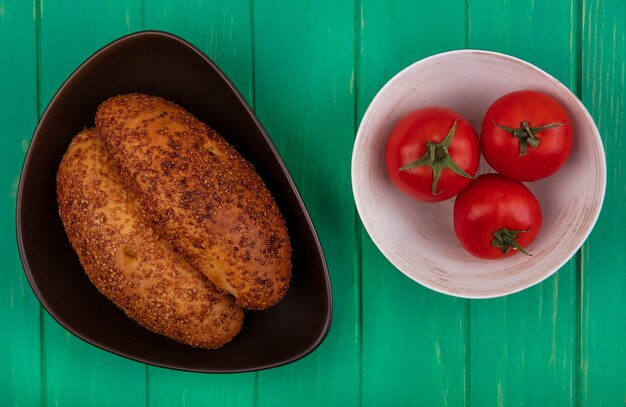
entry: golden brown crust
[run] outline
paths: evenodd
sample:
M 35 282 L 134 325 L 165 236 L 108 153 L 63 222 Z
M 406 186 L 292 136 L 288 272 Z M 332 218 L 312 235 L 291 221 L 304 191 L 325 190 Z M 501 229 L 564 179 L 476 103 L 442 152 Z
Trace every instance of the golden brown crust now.
M 141 94 L 130 94 L 113 97 L 100 106 L 96 115 L 96 124 L 107 149 L 120 168 L 124 182 L 135 194 L 160 232 L 217 286 L 235 295 L 238 304 L 246 308 L 263 309 L 276 304 L 287 292 L 291 270 L 291 246 L 284 221 L 273 198 L 252 166 L 218 134 L 179 106 L 160 98 Z
M 242 309 L 237 306 L 232 296 L 219 292 L 213 284 L 197 271 L 166 241 L 158 237 L 152 229 L 143 219 L 142 211 L 131 193 L 125 190 L 117 169 L 108 155 L 100 138 L 95 130 L 83 130 L 72 142 L 63 158 L 57 174 L 57 190 L 60 215 L 71 243 L 78 255 L 85 272 L 97 288 L 129 316 L 150 330 L 195 347 L 217 348 L 231 340 L 240 330 L 243 318 Z

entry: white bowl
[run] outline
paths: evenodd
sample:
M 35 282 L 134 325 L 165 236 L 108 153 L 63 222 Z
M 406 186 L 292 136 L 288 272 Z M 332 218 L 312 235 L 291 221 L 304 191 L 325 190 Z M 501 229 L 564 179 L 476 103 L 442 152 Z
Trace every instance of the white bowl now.
M 435 55 L 415 63 L 394 76 L 379 92 L 369 106 L 359 127 L 352 156 L 352 183 L 356 205 L 362 221 L 371 238 L 383 254 L 394 266 L 413 280 L 436 291 L 465 298 L 490 298 L 514 293 L 538 283 L 554 273 L 575 254 L 589 234 L 600 213 L 606 186 L 606 163 L 601 139 L 597 127 L 587 110 L 572 92 L 555 78 L 525 61 L 501 53 L 473 50 L 460 50 Z M 555 98 L 564 106 L 572 122 L 574 142 L 569 159 L 557 173 L 545 179 L 526 184 L 540 201 L 544 221 L 540 233 L 528 249 L 534 256 L 519 254 L 500 260 L 484 260 L 471 256 L 461 246 L 453 232 L 453 199 L 438 203 L 420 203 L 401 193 L 387 176 L 384 155 L 387 139 L 393 127 L 403 116 L 419 108 L 434 105 L 446 106 L 466 117 L 479 132 L 485 111 L 497 98 L 509 92 L 523 89 L 531 89 L 544 92 Z M 478 173 L 493 172 L 491 168 L 483 162 Z

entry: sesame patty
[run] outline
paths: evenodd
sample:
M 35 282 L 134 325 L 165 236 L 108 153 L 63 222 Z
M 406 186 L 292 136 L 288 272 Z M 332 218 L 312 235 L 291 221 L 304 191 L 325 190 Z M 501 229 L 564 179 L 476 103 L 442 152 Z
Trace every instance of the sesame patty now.
M 75 137 L 63 158 L 57 174 L 57 191 L 60 215 L 71 244 L 74 248 L 86 273 L 95 286 L 130 317 L 148 329 L 189 345 L 206 348 L 217 348 L 231 340 L 241 329 L 244 314 L 230 295 L 221 292 L 165 240 L 159 237 L 145 218 L 144 212 L 133 195 L 123 184 L 117 169 L 106 150 L 96 130 L 91 129 L 83 131 Z
M 218 287 L 234 295 L 238 304 L 249 309 L 264 309 L 277 303 L 287 292 L 291 273 L 291 246 L 285 223 L 271 194 L 250 163 L 217 133 L 179 106 L 158 97 L 139 94 L 128 94 L 110 98 L 100 106 L 96 115 L 96 124 L 107 149 L 118 166 L 124 183 L 135 195 L 158 232 L 174 246 Z

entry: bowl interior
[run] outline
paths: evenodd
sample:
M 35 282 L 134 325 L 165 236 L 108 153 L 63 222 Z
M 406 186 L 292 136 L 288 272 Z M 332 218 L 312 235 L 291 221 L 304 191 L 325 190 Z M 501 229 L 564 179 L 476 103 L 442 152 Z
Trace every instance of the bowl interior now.
M 284 364 L 305 356 L 319 345 L 329 330 L 331 315 L 330 283 L 321 247 L 307 212 L 286 168 L 265 132 L 243 99 L 219 69 L 199 51 L 181 39 L 165 33 L 143 32 L 124 37 L 99 51 L 82 65 L 64 84 L 50 103 L 35 132 L 25 161 L 18 192 L 17 225 L 20 253 L 29 282 L 42 304 L 55 319 L 75 335 L 99 347 L 136 360 L 160 366 L 200 372 L 230 372 L 255 370 Z M 253 164 L 274 196 L 287 224 L 293 246 L 291 287 L 286 296 L 277 306 L 261 312 L 246 312 L 243 329 L 230 343 L 218 350 L 195 349 L 146 330 L 130 319 L 95 289 L 84 273 L 67 238 L 58 214 L 55 177 L 59 163 L 73 136 L 86 127 L 93 126 L 95 113 L 99 104 L 110 96 L 128 92 L 142 92 L 161 96 L 181 105 L 220 133 Z
M 599 214 L 604 194 L 606 173 L 604 152 L 598 131 L 588 112 L 576 97 L 556 79 L 535 67 L 515 58 L 493 52 L 466 50 L 440 54 L 415 63 L 398 74 L 381 90 L 372 102 L 362 120 L 354 147 L 352 166 L 353 189 L 358 210 L 365 227 L 378 248 L 398 269 L 414 280 L 437 291 L 467 298 L 482 298 L 499 296 L 522 290 L 548 277 L 573 255 L 588 235 Z M 479 132 L 483 116 L 490 104 L 505 93 L 523 89 L 532 89 L 544 92 L 556 98 L 566 109 L 573 125 L 574 146 L 568 161 L 555 175 L 527 185 L 539 200 L 543 215 L 543 226 L 537 238 L 529 247 L 532 257 L 517 255 L 505 259 L 486 261 L 473 257 L 462 248 L 454 233 L 452 216 L 454 199 L 434 204 L 419 203 L 402 194 L 387 177 L 384 161 L 384 153 L 387 139 L 394 126 L 403 116 L 420 107 L 439 105 L 449 107 L 466 117 Z M 494 171 L 482 160 L 479 173 Z

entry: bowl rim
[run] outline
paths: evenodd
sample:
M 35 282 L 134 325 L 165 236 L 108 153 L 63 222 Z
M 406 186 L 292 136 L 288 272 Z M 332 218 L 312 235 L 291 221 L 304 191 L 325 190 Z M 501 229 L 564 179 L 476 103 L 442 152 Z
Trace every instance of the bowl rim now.
M 155 30 L 143 30 L 127 34 L 109 42 L 95 51 L 76 68 L 64 81 L 54 94 L 37 123 L 30 141 L 21 169 L 16 198 L 15 221 L 17 243 L 19 255 L 27 281 L 39 302 L 51 317 L 68 332 L 85 342 L 107 352 L 138 362 L 153 366 L 186 372 L 214 374 L 251 372 L 265 370 L 285 365 L 304 358 L 316 350 L 327 337 L 331 327 L 333 314 L 333 301 L 331 283 L 326 260 L 320 240 L 308 210 L 292 177 L 274 144 L 265 130 L 255 113 L 232 82 L 218 66 L 215 62 L 194 45 L 179 36 L 165 31 Z M 236 369 L 224 369 L 216 368 L 206 369 L 200 368 L 182 367 L 175 364 L 156 362 L 108 347 L 105 343 L 94 340 L 70 328 L 63 323 L 64 319 L 50 306 L 41 292 L 33 277 L 28 258 L 25 252 L 21 226 L 22 220 L 22 209 L 24 182 L 24 173 L 32 160 L 32 147 L 40 132 L 42 124 L 48 115 L 50 108 L 72 80 L 92 61 L 120 44 L 141 37 L 150 37 L 171 40 L 192 51 L 215 71 L 228 86 L 240 104 L 251 118 L 270 149 L 285 176 L 291 190 L 295 192 L 296 200 L 312 233 L 314 247 L 320 258 L 324 277 L 326 295 L 328 299 L 327 311 L 324 317 L 324 324 L 313 342 L 302 351 L 288 358 L 273 362 L 260 364 L 256 366 Z
M 606 156 L 602 139 L 596 124 L 588 110 L 576 95 L 566 86 L 552 75 L 533 64 L 517 57 L 503 53 L 494 51 L 477 49 L 459 49 L 439 53 L 426 57 L 415 62 L 402 69 L 384 84 L 369 104 L 359 124 L 353 148 L 351 163 L 351 174 L 353 194 L 357 210 L 362 223 L 368 234 L 378 249 L 389 262 L 399 271 L 417 283 L 434 291 L 455 297 L 469 299 L 485 299 L 502 297 L 519 292 L 538 284 L 554 274 L 574 256 L 588 238 L 598 219 L 602 208 L 606 192 L 607 180 Z M 564 259 L 548 270 L 539 278 L 515 288 L 496 293 L 484 294 L 468 294 L 456 292 L 424 281 L 417 276 L 412 275 L 402 269 L 392 254 L 380 244 L 380 238 L 372 233 L 373 225 L 366 217 L 362 216 L 364 212 L 364 199 L 359 192 L 357 183 L 356 162 L 358 158 L 357 147 L 362 144 L 366 136 L 363 124 L 369 122 L 377 113 L 373 112 L 372 107 L 387 93 L 388 89 L 416 67 L 443 57 L 455 56 L 456 55 L 465 55 L 495 58 L 523 65 L 527 68 L 533 70 L 546 77 L 550 82 L 569 96 L 584 115 L 584 119 L 591 125 L 594 141 L 600 153 L 602 160 L 600 168 L 601 185 L 600 198 L 595 206 L 592 218 L 581 236 L 580 240 Z

